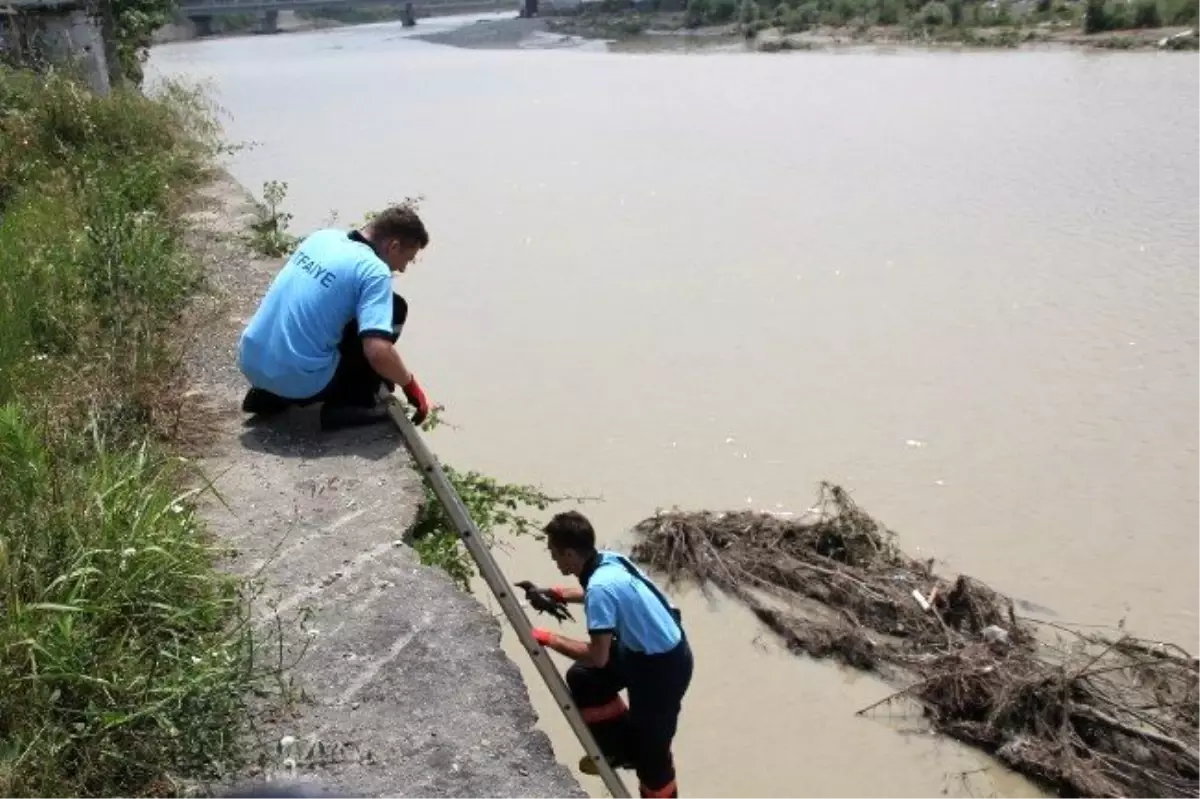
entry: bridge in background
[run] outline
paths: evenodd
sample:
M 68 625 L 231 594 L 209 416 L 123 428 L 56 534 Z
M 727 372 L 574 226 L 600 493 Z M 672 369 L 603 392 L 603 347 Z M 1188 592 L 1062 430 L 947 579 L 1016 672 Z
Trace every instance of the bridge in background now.
M 280 11 L 313 10 L 331 8 L 354 9 L 387 6 L 402 7 L 401 19 L 406 26 L 414 25 L 418 16 L 427 16 L 490 11 L 521 11 L 526 0 L 177 0 L 177 12 L 194 22 L 197 36 L 211 35 L 211 21 L 214 16 L 237 14 L 261 14 L 260 33 L 274 33 L 278 31 L 278 15 Z

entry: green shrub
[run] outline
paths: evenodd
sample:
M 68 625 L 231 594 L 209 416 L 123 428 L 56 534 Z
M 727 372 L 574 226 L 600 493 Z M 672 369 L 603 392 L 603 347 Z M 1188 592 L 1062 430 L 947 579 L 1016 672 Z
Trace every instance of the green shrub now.
M 1163 26 L 1163 17 L 1157 0 L 1136 0 L 1133 10 L 1132 23 L 1134 28 L 1157 28 Z
M 920 11 L 918 17 L 923 25 L 932 28 L 948 26 L 952 23 L 952 15 L 948 6 L 939 0 L 934 0 L 925 5 Z
M 738 8 L 738 4 L 737 0 L 713 0 L 709 16 L 709 22 L 712 24 L 725 24 L 733 21 L 737 14 Z
M 1108 19 L 1105 10 L 1105 0 L 1086 0 L 1083 23 L 1083 28 L 1085 33 L 1096 33 L 1105 31 L 1109 29 Z
M 797 33 L 807 31 L 815 25 L 819 16 L 818 5 L 814 2 L 809 2 L 797 8 L 792 8 L 785 6 L 780 6 L 774 24 L 788 33 Z
M 882 25 L 896 25 L 900 24 L 903 18 L 903 12 L 904 8 L 900 0 L 881 0 L 878 9 L 878 22 Z
M 835 24 L 840 25 L 846 25 L 859 18 L 865 16 L 864 9 L 858 0 L 834 0 L 832 11 L 833 19 L 836 20 Z
M 688 0 L 688 6 L 684 12 L 684 25 L 690 28 L 699 28 L 703 25 L 724 25 L 732 22 L 738 15 L 738 0 Z
M 754 0 L 743 0 L 739 10 L 738 21 L 743 28 L 755 26 L 762 22 L 763 14 L 761 6 Z
M 684 21 L 685 26 L 692 28 L 700 27 L 705 24 L 711 14 L 712 5 L 711 0 L 688 0 Z
M 1126 0 L 1108 0 L 1104 7 L 1104 13 L 1107 24 L 1107 30 L 1124 30 L 1131 27 L 1133 19 L 1132 8 Z
M 995 8 L 990 8 L 987 6 L 980 6 L 979 14 L 980 24 L 989 25 L 1011 25 L 1016 21 L 1013 17 L 1013 5 L 1007 0 L 1000 0 Z
M 1166 11 L 1166 23 L 1174 26 L 1197 25 L 1200 21 L 1200 0 L 1169 0 Z
M 443 463 L 442 469 L 489 547 L 494 545 L 496 531 L 505 530 L 512 535 L 542 537 L 541 529 L 534 518 L 528 515 L 529 509 L 545 511 L 553 504 L 576 498 L 551 496 L 535 486 L 504 483 L 475 471 L 463 473 Z M 424 498 L 408 535 L 422 563 L 444 570 L 460 588 L 470 592 L 470 581 L 476 574 L 475 564 L 463 545 L 459 535 L 428 481 L 423 481 Z M 436 412 L 422 425 L 425 430 L 435 430 L 442 422 Z

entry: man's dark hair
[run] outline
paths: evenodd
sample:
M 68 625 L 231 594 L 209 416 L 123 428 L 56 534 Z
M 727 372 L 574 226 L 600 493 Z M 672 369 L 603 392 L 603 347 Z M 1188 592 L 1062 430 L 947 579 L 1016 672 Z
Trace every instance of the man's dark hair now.
M 406 204 L 389 207 L 372 218 L 369 226 L 373 238 L 380 241 L 395 239 L 405 242 L 416 244 L 423 250 L 428 244 L 429 238 L 426 228 L 415 210 Z
M 544 528 L 549 545 L 559 550 L 568 549 L 576 551 L 584 555 L 590 555 L 595 549 L 595 532 L 589 520 L 577 511 L 567 511 L 555 515 Z

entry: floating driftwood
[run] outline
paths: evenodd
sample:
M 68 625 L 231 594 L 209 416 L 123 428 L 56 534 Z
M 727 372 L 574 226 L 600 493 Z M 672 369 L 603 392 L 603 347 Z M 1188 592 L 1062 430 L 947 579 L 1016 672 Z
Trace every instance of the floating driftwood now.
M 967 575 L 949 579 L 934 574 L 932 561 L 916 561 L 899 551 L 894 534 L 857 507 L 842 488 L 825 483 L 817 506 L 807 518 L 787 519 L 760 512 L 662 512 L 637 524 L 633 558 L 669 576 L 718 588 L 745 604 L 794 651 L 879 673 L 904 687 L 860 714 L 905 696 L 920 703 L 935 729 L 991 753 L 1012 768 L 1064 794 L 1091 796 L 1199 796 L 1198 660 L 1178 647 L 1125 635 L 1107 636 L 1016 615 L 1012 600 Z

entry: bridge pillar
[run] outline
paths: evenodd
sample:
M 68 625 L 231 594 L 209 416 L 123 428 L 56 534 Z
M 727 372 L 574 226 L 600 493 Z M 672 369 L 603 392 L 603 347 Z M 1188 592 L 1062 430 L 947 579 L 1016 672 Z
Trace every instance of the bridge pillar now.
M 196 37 L 205 37 L 213 35 L 212 16 L 199 16 L 190 18 L 194 27 Z
M 278 22 L 279 10 L 268 10 L 263 12 L 259 32 L 265 34 L 271 34 L 278 33 L 279 29 Z

